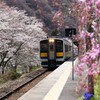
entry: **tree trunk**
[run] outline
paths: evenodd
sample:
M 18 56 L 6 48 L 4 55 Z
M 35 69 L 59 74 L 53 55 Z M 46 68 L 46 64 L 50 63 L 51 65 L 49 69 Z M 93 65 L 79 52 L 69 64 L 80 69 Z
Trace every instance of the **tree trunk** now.
M 5 70 L 4 72 L 4 67 L 2 67 L 2 74 L 4 74 Z
M 29 66 L 29 72 L 33 71 L 32 70 L 32 66 Z

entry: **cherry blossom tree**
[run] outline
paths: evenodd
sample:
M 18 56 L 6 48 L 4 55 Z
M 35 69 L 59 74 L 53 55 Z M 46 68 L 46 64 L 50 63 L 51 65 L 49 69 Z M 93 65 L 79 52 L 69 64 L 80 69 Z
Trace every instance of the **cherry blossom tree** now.
M 38 51 L 39 42 L 40 38 L 45 38 L 47 33 L 43 32 L 42 27 L 43 26 L 41 22 L 34 17 L 30 17 L 26 15 L 25 16 L 25 11 L 19 10 L 17 8 L 11 7 L 6 6 L 6 4 L 2 2 L 0 4 L 0 66 L 2 69 L 2 73 L 4 73 L 4 69 L 6 65 L 10 62 L 10 65 L 15 66 L 16 64 L 16 62 L 14 64 L 14 61 L 18 61 L 17 62 L 17 64 L 21 64 L 21 62 L 25 61 L 23 57 L 29 53 L 29 51 L 31 52 L 27 58 L 30 59 L 33 57 L 35 57 L 36 57 L 37 60 L 37 55 L 35 55 L 35 52 L 37 49 Z M 22 56 L 20 60 L 14 60 L 15 56 L 16 57 L 18 56 Z M 23 53 L 19 55 L 18 54 L 19 52 Z M 29 60 L 26 60 L 28 61 L 24 64 L 27 64 Z M 34 54 L 34 56 L 31 55 Z M 31 61 L 31 63 L 33 59 L 32 60 Z M 34 61 L 33 62 L 35 63 Z
M 94 90 L 93 84 L 95 80 L 95 75 L 99 75 L 100 73 L 100 62 L 99 64 L 100 60 L 100 30 L 100 21 L 99 16 L 100 18 L 100 12 L 99 14 L 100 7 L 97 5 L 100 4 L 100 1 L 98 0 L 86 0 L 85 2 L 79 1 L 75 1 L 74 4 L 74 10 L 73 8 L 75 16 L 77 16 L 79 19 L 79 33 L 80 33 L 78 37 L 78 41 L 80 41 L 79 46 L 81 53 L 79 57 L 80 58 L 80 62 L 76 68 L 76 71 L 79 73 L 77 74 L 82 76 L 83 71 L 86 71 L 86 76 L 84 80 L 84 82 L 82 79 L 80 83 L 85 83 L 80 85 L 82 85 L 82 87 L 81 87 L 76 91 L 79 92 L 82 88 L 83 87 L 88 91 L 91 93 L 93 93 L 93 88 Z M 87 84 L 89 84 L 87 87 L 86 81 L 87 77 L 89 79 L 88 81 L 89 83 Z M 84 67 L 87 65 L 89 67 Z

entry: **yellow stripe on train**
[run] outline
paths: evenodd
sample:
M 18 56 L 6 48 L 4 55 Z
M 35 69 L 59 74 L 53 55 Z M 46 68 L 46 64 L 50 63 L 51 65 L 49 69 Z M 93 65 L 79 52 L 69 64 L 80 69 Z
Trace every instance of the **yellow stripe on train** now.
M 47 57 L 47 53 L 41 53 L 40 56 L 43 57 Z
M 56 55 L 58 57 L 62 57 L 63 56 L 63 52 L 57 52 Z

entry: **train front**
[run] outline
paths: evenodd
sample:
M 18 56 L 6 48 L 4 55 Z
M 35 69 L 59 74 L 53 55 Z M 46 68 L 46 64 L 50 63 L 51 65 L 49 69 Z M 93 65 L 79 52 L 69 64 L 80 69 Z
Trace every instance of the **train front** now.
M 54 68 L 58 66 L 64 61 L 63 52 L 64 47 L 63 46 L 63 40 L 62 39 L 52 38 L 48 38 L 50 39 L 41 40 L 40 43 L 40 54 L 41 64 L 43 68 Z

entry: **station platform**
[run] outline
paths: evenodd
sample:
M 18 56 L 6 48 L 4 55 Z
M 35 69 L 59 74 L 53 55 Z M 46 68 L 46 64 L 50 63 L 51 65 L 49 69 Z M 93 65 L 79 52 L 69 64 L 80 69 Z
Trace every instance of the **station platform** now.
M 31 89 L 17 100 L 77 100 L 75 89 L 76 88 L 78 84 L 77 85 L 78 80 L 77 82 L 77 77 L 74 73 L 74 80 L 72 80 L 72 62 L 70 58 L 69 60 L 65 62 L 61 65 L 55 70 L 45 78 L 41 81 L 34 87 Z M 78 59 L 75 59 L 74 62 L 74 66 L 76 66 L 78 62 Z

